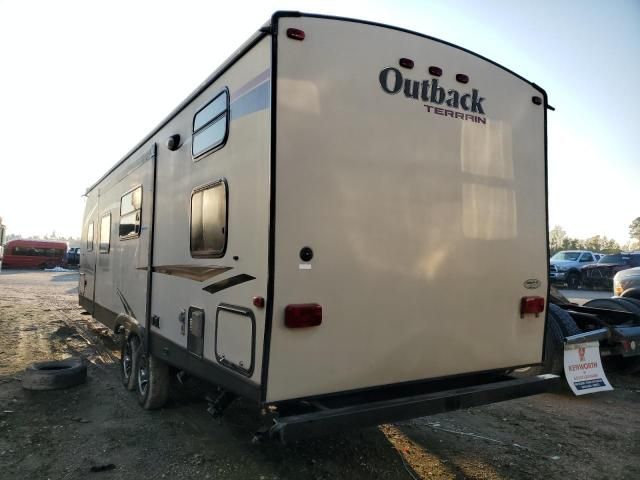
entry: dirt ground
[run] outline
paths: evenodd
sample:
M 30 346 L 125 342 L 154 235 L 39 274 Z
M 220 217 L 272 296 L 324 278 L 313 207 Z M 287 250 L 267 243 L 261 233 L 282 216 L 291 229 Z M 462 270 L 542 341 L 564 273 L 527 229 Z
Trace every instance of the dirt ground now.
M 140 410 L 134 395 L 120 386 L 116 347 L 111 335 L 76 306 L 77 273 L 62 273 L 5 271 L 0 274 L 0 477 L 4 479 L 163 479 L 406 479 L 640 479 L 640 376 L 608 375 L 616 390 L 579 398 L 564 394 L 548 394 L 296 443 L 284 446 L 274 443 L 254 445 L 250 441 L 259 414 L 251 405 L 239 403 L 230 408 L 221 423 L 208 416 L 199 388 L 174 388 L 169 406 L 153 413 Z M 87 383 L 71 389 L 45 392 L 30 392 L 21 388 L 22 370 L 33 361 L 71 356 L 83 356 L 89 363 Z

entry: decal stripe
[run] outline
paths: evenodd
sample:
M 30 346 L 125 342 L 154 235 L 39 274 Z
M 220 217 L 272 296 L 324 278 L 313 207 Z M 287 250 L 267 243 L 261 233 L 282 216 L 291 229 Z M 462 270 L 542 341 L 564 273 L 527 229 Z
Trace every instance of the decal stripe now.
M 115 289 L 122 303 L 126 313 L 128 315 L 135 319 L 136 317 L 132 309 L 126 299 L 122 293 L 119 289 Z
M 239 284 L 247 282 L 256 279 L 252 276 L 247 274 L 240 274 L 218 282 L 212 284 L 208 286 L 202 289 L 207 292 L 212 294 Z
M 261 110 L 267 109 L 269 106 L 270 82 L 268 81 L 261 84 L 241 97 L 231 103 L 231 120 L 236 120 L 242 117 Z
M 180 277 L 190 279 L 195 281 L 202 282 L 223 273 L 232 269 L 232 267 L 214 265 L 206 266 L 184 265 L 163 265 L 152 267 L 152 272 Z M 138 270 L 147 270 L 147 267 L 138 267 Z
M 270 69 L 267 69 L 255 77 L 238 89 L 231 93 L 231 101 L 233 102 L 239 99 L 243 95 L 251 90 L 260 84 L 269 81 L 271 72 Z

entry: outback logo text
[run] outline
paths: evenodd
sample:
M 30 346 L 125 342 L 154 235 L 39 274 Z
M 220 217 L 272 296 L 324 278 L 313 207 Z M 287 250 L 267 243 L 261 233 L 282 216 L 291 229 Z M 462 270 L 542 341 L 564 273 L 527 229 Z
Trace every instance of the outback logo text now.
M 435 78 L 419 80 L 405 79 L 399 69 L 392 67 L 386 67 L 379 72 L 379 82 L 382 89 L 386 94 L 395 95 L 402 91 L 405 97 L 430 103 L 424 105 L 429 113 L 472 121 L 476 123 L 486 123 L 486 118 L 478 116 L 485 115 L 484 102 L 485 98 L 480 96 L 479 90 L 474 88 L 470 93 L 464 93 L 452 88 L 448 89 L 440 85 L 439 80 Z M 434 105 L 445 105 L 449 107 L 471 113 L 464 113 L 433 106 Z

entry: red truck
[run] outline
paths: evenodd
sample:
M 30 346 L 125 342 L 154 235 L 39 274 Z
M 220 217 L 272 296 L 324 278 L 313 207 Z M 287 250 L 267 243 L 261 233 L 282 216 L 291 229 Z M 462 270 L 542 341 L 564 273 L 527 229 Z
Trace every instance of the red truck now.
M 67 250 L 67 244 L 63 242 L 18 239 L 7 242 L 4 249 L 3 267 L 12 268 L 52 268 L 62 264 Z

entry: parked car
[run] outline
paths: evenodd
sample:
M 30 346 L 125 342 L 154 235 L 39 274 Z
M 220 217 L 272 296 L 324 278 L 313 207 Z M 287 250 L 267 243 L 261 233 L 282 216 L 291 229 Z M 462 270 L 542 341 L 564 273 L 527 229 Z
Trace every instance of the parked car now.
M 66 242 L 58 242 L 35 240 L 27 240 L 19 239 L 6 242 L 4 256 L 3 267 L 12 268 L 51 268 L 61 265 L 67 248 Z
M 585 266 L 582 270 L 582 285 L 588 288 L 605 288 L 609 289 L 613 287 L 613 280 L 615 275 L 621 271 L 640 266 L 640 254 L 620 253 L 622 254 L 606 255 L 601 258 L 599 262 L 595 264 Z
M 80 253 L 80 248 L 78 247 L 71 247 L 67 252 L 66 265 L 72 266 L 76 266 L 79 265 Z
M 635 298 L 640 300 L 640 266 L 628 269 L 617 272 L 613 279 L 613 292 L 615 296 L 619 296 Z
M 572 250 L 568 251 L 560 251 L 550 258 L 550 281 L 553 283 L 565 283 L 569 288 L 574 289 L 579 287 L 581 282 L 581 270 L 585 265 L 594 264 L 597 260 L 592 252 L 581 250 Z

